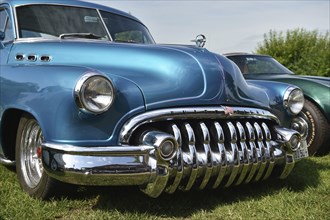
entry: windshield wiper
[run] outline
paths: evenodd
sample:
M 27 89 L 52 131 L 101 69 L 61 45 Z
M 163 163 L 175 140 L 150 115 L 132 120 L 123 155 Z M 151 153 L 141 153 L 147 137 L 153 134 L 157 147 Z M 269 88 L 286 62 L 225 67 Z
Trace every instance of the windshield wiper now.
M 95 39 L 102 39 L 102 37 L 94 34 L 92 33 L 64 33 L 59 36 L 60 39 L 73 38 L 78 38 Z
M 121 40 L 115 39 L 115 42 L 122 43 L 127 43 L 138 44 L 139 42 L 138 41 L 130 40 Z

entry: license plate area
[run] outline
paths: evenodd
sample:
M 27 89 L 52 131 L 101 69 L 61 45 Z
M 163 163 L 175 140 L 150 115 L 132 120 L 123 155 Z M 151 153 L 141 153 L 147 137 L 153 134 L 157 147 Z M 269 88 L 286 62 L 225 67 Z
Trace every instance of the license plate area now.
M 294 151 L 294 156 L 295 160 L 299 160 L 305 158 L 309 156 L 308 152 L 308 148 L 307 143 L 306 141 L 302 141 L 300 146 L 299 148 L 295 153 Z

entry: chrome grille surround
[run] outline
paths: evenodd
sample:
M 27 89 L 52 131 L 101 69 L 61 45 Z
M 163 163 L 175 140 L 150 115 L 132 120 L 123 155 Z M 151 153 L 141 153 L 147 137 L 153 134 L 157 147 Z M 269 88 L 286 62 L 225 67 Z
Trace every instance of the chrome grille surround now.
M 172 193 L 179 189 L 187 192 L 193 188 L 202 189 L 206 187 L 217 188 L 221 186 L 226 187 L 267 179 L 277 166 L 277 175 L 284 179 L 290 173 L 294 165 L 294 159 L 292 155 L 284 150 L 282 144 L 276 140 L 275 128 L 279 125 L 277 118 L 268 111 L 250 108 L 233 108 L 228 114 L 226 106 L 217 108 L 193 108 L 162 110 L 150 112 L 137 116 L 126 123 L 122 130 L 120 138 L 121 144 L 132 145 L 142 145 L 137 141 L 143 132 L 150 130 L 158 130 L 173 135 L 178 145 L 178 149 L 174 158 L 167 163 L 159 162 L 160 158 L 151 154 L 149 162 L 156 163 L 150 166 L 155 168 L 153 178 L 140 189 L 152 197 L 157 197 L 163 192 Z

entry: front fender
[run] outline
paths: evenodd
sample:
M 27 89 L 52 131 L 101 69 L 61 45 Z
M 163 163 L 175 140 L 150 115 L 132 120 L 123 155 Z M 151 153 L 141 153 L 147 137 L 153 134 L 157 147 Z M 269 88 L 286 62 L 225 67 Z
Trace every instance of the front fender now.
M 284 100 L 284 95 L 287 90 L 289 87 L 293 87 L 298 88 L 298 87 L 284 83 L 270 81 L 262 80 L 247 80 L 247 83 L 251 86 L 256 87 L 265 91 L 267 94 L 269 98 L 269 104 L 271 108 L 271 112 L 277 116 L 281 122 L 283 126 L 288 127 L 289 127 L 293 118 L 293 117 L 284 107 L 283 98 Z
M 8 110 L 13 109 L 24 111 L 34 116 L 39 123 L 43 131 L 45 141 L 49 142 L 67 144 L 77 144 L 82 146 L 94 144 L 104 145 L 117 144 L 117 140 L 120 127 L 130 116 L 144 111 L 145 107 L 144 100 L 140 90 L 135 84 L 127 80 L 117 76 L 110 76 L 115 88 L 115 102 L 107 112 L 100 115 L 87 114 L 82 112 L 75 103 L 74 96 L 74 89 L 76 84 L 82 75 L 87 72 L 96 71 L 91 69 L 82 67 L 56 66 L 33 66 L 24 65 L 12 67 L 3 67 L 1 77 L 0 75 L 1 85 L 0 117 Z

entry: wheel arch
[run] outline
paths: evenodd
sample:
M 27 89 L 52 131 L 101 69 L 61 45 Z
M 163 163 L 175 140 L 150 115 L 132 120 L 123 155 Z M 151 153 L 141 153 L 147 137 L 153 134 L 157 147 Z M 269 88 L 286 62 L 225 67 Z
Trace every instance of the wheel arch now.
M 304 98 L 310 102 L 317 108 L 319 109 L 322 114 L 323 114 L 326 119 L 327 119 L 328 123 L 330 123 L 330 115 L 328 115 L 325 111 L 323 107 L 325 106 L 321 106 L 319 102 L 317 101 L 312 97 L 307 94 L 304 94 Z
M 4 155 L 8 160 L 15 161 L 15 151 L 16 141 L 17 131 L 22 115 L 25 114 L 32 115 L 30 116 L 34 117 L 32 114 L 26 111 L 19 109 L 8 109 L 3 113 L 1 121 L 1 144 Z

